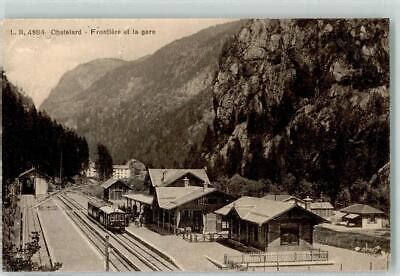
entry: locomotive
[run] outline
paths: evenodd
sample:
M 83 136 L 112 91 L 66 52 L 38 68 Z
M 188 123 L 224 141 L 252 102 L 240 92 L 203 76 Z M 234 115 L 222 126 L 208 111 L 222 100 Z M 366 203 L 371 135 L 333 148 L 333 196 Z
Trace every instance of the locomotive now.
M 93 218 L 97 221 L 107 229 L 116 232 L 123 232 L 126 225 L 125 212 L 119 209 L 114 207 L 103 201 L 99 200 L 100 201 L 88 201 L 88 215 Z

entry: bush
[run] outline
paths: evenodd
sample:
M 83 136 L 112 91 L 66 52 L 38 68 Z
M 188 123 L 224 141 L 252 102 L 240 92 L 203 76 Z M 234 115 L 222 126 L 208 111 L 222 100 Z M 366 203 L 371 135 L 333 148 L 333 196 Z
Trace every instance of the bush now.
M 351 232 L 342 232 L 336 231 L 322 227 L 316 227 L 314 233 L 314 241 L 319 243 L 337 247 L 344 248 L 352 250 L 356 247 L 364 248 L 366 245 L 371 248 L 378 246 L 388 253 L 390 250 L 390 237 L 378 236 L 373 236 L 359 233 Z

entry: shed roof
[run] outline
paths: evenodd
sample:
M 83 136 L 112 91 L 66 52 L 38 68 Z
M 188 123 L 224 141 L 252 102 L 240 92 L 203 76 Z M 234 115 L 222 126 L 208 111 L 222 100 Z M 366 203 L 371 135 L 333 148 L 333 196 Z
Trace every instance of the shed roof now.
M 173 182 L 187 174 L 190 174 L 202 181 L 208 183 L 206 184 L 210 184 L 210 181 L 208 177 L 205 169 L 149 169 L 149 174 L 151 181 L 152 185 L 155 187 L 167 186 Z
M 314 202 L 310 203 L 310 209 L 334 209 L 333 205 L 329 202 Z
M 141 193 L 138 193 L 134 194 L 130 194 L 122 195 L 122 197 L 123 197 L 137 201 L 145 204 L 150 205 L 153 203 L 154 197 L 153 195 Z
M 384 212 L 380 210 L 375 208 L 368 205 L 362 204 L 355 204 L 341 209 L 340 211 L 345 213 L 360 214 L 384 214 Z
M 110 206 L 104 206 L 99 209 L 101 210 L 105 213 L 107 214 L 116 213 L 123 213 L 125 212 L 117 208 L 114 208 Z
M 245 196 L 215 211 L 215 213 L 224 216 L 228 215 L 230 211 L 235 211 L 241 219 L 261 225 L 295 208 L 299 208 L 303 211 L 307 213 L 311 216 L 318 219 L 320 221 L 326 221 L 325 219 L 311 212 L 296 204 L 280 201 L 273 200 L 262 198 L 251 197 Z
M 109 178 L 111 179 L 109 179 L 100 185 L 105 189 L 107 189 L 111 186 L 118 182 L 122 183 L 124 185 L 130 189 L 130 187 L 124 182 L 119 179 Z
M 165 209 L 170 210 L 182 205 L 191 201 L 199 198 L 217 190 L 214 188 L 206 188 L 194 186 L 190 186 L 188 187 L 156 187 L 156 194 L 159 207 Z

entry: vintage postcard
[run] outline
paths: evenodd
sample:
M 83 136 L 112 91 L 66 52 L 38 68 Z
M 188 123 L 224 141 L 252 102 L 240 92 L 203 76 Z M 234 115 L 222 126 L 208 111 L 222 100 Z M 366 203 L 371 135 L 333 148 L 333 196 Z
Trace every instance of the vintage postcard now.
M 389 111 L 389 20 L 382 18 L 345 19 L 9 19 L 3 21 L 2 100 L 2 271 L 30 271 L 85 272 L 120 271 L 304 272 L 388 271 L 391 258 Z

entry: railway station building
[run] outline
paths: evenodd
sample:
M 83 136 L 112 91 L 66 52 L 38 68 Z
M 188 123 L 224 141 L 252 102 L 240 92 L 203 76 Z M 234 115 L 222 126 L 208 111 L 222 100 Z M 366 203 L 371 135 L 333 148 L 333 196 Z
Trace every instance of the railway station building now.
M 222 223 L 226 223 L 229 232 L 228 238 L 235 242 L 265 251 L 299 251 L 311 249 L 313 245 L 313 236 L 314 226 L 327 220 L 295 203 L 272 200 L 263 198 L 249 197 L 245 196 L 215 211 Z
M 216 216 L 213 211 L 233 201 L 232 197 L 218 190 L 211 185 L 205 169 L 149 169 L 145 184 L 148 190 L 144 193 L 124 195 L 127 200 L 128 209 L 134 206 L 140 206 L 133 208 L 139 209 L 140 214 L 144 217 L 147 225 L 151 225 L 157 231 L 172 233 L 177 233 L 183 231 L 187 231 L 199 233 L 216 232 Z

